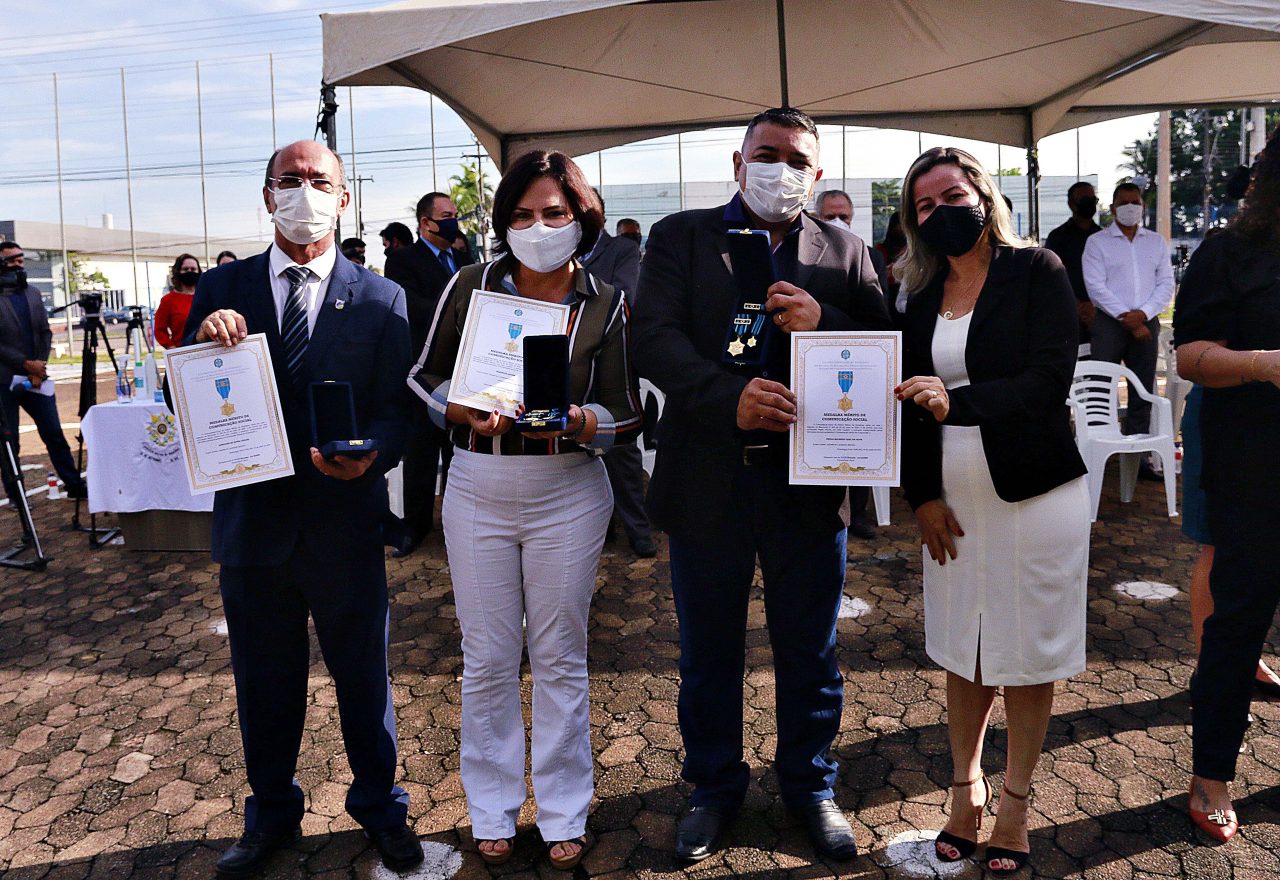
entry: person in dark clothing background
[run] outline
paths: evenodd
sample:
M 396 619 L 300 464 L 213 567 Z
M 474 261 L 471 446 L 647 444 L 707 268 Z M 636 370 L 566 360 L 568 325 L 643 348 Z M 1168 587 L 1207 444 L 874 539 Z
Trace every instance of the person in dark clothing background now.
M 1080 343 L 1089 342 L 1091 328 L 1096 310 L 1088 295 L 1083 276 L 1082 261 L 1085 245 L 1088 238 L 1102 229 L 1094 220 L 1098 202 L 1093 185 L 1085 181 L 1078 181 L 1067 190 L 1067 199 L 1072 215 L 1067 221 L 1049 233 L 1044 246 L 1057 255 L 1066 269 L 1076 299 L 1080 326 Z

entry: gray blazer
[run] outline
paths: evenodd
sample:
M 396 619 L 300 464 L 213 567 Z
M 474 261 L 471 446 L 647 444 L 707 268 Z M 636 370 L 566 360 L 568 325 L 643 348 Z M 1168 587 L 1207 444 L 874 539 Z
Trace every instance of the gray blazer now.
M 609 235 L 606 231 L 602 230 L 598 242 L 593 251 L 583 263 L 591 274 L 613 287 L 624 291 L 628 304 L 634 308 L 640 265 L 640 247 L 633 240 Z
M 0 296 L 0 382 L 7 387 L 12 381 L 15 374 L 25 374 L 24 363 L 28 358 L 22 352 L 16 315 L 13 309 L 23 303 L 29 309 L 35 344 L 35 350 L 32 360 L 48 360 L 52 336 L 48 319 L 40 292 L 36 287 L 29 285 L 22 292 L 11 295 Z

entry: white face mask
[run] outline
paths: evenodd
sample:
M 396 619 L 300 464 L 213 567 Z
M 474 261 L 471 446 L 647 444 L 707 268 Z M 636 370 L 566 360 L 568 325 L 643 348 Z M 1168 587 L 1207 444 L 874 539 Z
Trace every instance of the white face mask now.
M 1118 206 L 1115 210 L 1115 217 L 1117 222 L 1124 226 L 1136 226 L 1142 223 L 1144 215 L 1144 209 L 1142 205 L 1138 204 L 1126 204 Z
M 521 264 L 537 273 L 549 273 L 565 265 L 573 256 L 582 238 L 582 227 L 576 220 L 562 227 L 549 227 L 539 221 L 524 229 L 508 228 L 506 236 L 506 242 L 512 254 Z
M 852 232 L 851 224 L 838 217 L 834 217 L 826 222 L 850 232 Z
M 300 245 L 312 244 L 323 238 L 335 228 L 339 214 L 338 206 L 340 190 L 330 193 L 320 192 L 308 184 L 292 189 L 272 190 L 276 207 L 272 215 L 272 221 L 287 240 Z
M 754 214 L 767 223 L 779 223 L 792 219 L 800 213 L 808 199 L 814 178 L 811 172 L 797 170 L 783 162 L 773 163 L 751 162 L 745 164 L 745 185 L 742 191 L 743 200 Z

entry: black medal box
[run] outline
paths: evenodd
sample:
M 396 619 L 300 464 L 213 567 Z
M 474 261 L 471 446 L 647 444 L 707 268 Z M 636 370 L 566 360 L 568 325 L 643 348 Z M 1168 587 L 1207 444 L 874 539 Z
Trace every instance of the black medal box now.
M 772 329 L 765 308 L 769 288 L 775 281 L 769 234 L 766 230 L 728 230 L 727 237 L 729 259 L 739 298 L 734 308 L 722 358 L 727 363 L 737 366 L 757 366 L 764 363 Z
M 349 382 L 330 381 L 314 382 L 309 385 L 312 444 L 324 458 L 331 459 L 336 456 L 363 457 L 377 449 L 377 440 L 370 438 L 360 439 L 358 435 L 352 388 Z
M 514 428 L 520 432 L 558 432 L 567 429 L 569 405 L 569 341 L 566 335 L 556 334 L 527 336 L 523 341 L 524 354 L 523 367 L 525 412 L 515 421 Z

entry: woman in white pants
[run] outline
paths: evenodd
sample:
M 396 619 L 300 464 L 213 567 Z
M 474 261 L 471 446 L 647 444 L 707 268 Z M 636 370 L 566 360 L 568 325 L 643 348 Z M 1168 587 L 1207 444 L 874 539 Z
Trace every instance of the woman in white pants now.
M 494 197 L 493 219 L 499 259 L 460 270 L 442 294 L 426 345 L 408 380 L 438 425 L 450 430 L 455 449 L 443 504 L 444 533 L 463 638 L 461 772 L 479 852 L 486 862 L 500 864 L 512 856 L 518 814 L 525 799 L 525 732 L 521 714 L 520 663 L 526 631 L 533 682 L 532 777 L 540 830 L 553 866 L 569 870 L 581 860 L 594 777 L 588 713 L 587 626 L 599 555 L 614 502 L 599 454 L 640 425 L 638 394 L 628 355 L 627 306 L 623 295 L 589 275 L 576 260 L 595 246 L 603 224 L 603 209 L 580 169 L 563 153 L 536 151 L 519 158 L 505 174 Z M 567 430 L 547 433 L 516 433 L 510 417 L 446 401 L 472 293 L 478 289 L 569 306 L 570 405 Z

